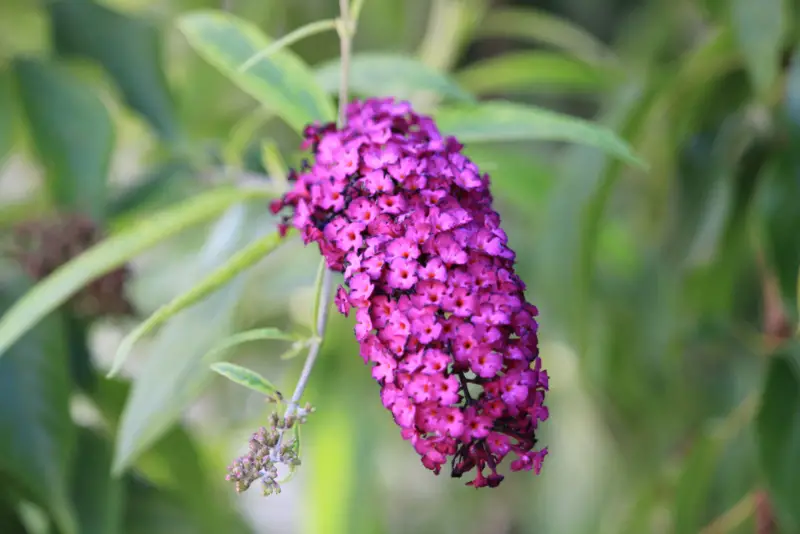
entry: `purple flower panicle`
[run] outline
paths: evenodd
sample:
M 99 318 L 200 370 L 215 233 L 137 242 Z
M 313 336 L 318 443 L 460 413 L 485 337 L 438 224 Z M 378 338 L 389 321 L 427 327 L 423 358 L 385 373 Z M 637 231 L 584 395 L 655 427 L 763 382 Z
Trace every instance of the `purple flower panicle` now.
M 514 271 L 515 254 L 510 248 L 498 214 L 493 210 L 488 178 L 461 151 L 463 147 L 455 138 L 442 136 L 431 118 L 415 114 L 407 102 L 373 99 L 348 104 L 346 128 L 338 129 L 332 124 L 308 126 L 302 148 L 312 150 L 316 160 L 290 176 L 294 188 L 271 206 L 274 213 L 290 207 L 293 215 L 284 219 L 283 231 L 290 222 L 301 231 L 304 243 L 317 242 L 329 268 L 342 273 L 347 287 L 339 287 L 334 302 L 342 314 L 355 313 L 355 333 L 363 360 L 372 365 L 372 375 L 381 387 L 380 398 L 428 468 L 438 474 L 449 457 L 454 478 L 475 470 L 471 487 L 495 487 L 503 480 L 497 466 L 511 454 L 511 470 L 539 472 L 548 448 L 535 449 L 537 424 L 549 416 L 544 400 L 549 378 L 538 357 L 537 308 L 524 300 L 524 284 Z

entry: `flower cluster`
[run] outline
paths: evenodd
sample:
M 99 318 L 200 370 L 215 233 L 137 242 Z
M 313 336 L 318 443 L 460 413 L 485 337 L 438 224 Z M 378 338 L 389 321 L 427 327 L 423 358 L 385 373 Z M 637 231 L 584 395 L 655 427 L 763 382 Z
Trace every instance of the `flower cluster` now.
M 234 483 L 236 491 L 240 493 L 246 491 L 256 480 L 261 480 L 264 496 L 282 492 L 278 477 L 278 465 L 286 465 L 292 472 L 301 464 L 298 453 L 299 443 L 295 437 L 284 440 L 284 433 L 292 429 L 297 430 L 297 426 L 306 422 L 307 415 L 313 412 L 313 407 L 307 404 L 304 408 L 298 409 L 296 415 L 284 418 L 274 411 L 270 417 L 270 428 L 262 427 L 250 438 L 247 454 L 235 459 L 228 469 L 227 481 Z
M 348 104 L 346 126 L 316 125 L 306 128 L 304 148 L 313 150 L 315 161 L 292 175 L 293 189 L 271 206 L 274 213 L 290 207 L 292 224 L 301 230 L 305 244 L 316 241 L 330 269 L 343 273 L 347 288 L 339 286 L 334 303 L 342 314 L 355 313 L 355 332 L 364 361 L 372 364 L 372 375 L 381 387 L 381 399 L 428 468 L 438 474 L 449 457 L 454 478 L 475 469 L 471 487 L 496 486 L 504 479 L 496 470 L 505 457 L 512 454 L 511 469 L 539 471 L 548 449 L 535 449 L 537 424 L 549 416 L 544 400 L 549 378 L 538 357 L 537 308 L 524 300 L 524 284 L 514 272 L 514 260 L 489 191 L 489 179 L 461 151 L 463 147 L 454 138 L 442 136 L 431 119 L 414 113 L 407 102 L 372 99 Z

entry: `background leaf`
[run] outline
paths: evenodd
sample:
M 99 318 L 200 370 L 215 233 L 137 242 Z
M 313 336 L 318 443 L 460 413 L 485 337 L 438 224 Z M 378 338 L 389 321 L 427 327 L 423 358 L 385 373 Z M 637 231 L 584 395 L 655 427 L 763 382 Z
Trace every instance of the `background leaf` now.
M 749 0 L 730 0 L 731 24 L 743 55 L 756 90 L 762 95 L 771 88 L 780 67 L 781 47 L 789 19 L 784 0 L 763 0 L 759 2 L 753 2 Z
M 220 12 L 202 11 L 182 16 L 178 25 L 190 43 L 202 57 L 221 71 L 242 89 L 283 119 L 297 132 L 301 132 L 306 125 L 316 120 L 331 121 L 335 119 L 335 111 L 329 98 L 316 82 L 312 73 L 299 57 L 287 49 L 277 51 L 268 57 L 263 58 L 243 73 L 238 68 L 255 54 L 270 45 L 271 41 L 252 24 Z
M 161 136 L 174 141 L 179 135 L 179 128 L 167 82 L 161 63 L 161 37 L 155 26 L 140 18 L 121 14 L 90 1 L 76 0 L 63 0 L 48 4 L 54 38 L 54 46 L 58 53 L 67 56 L 80 56 L 90 58 L 100 63 L 112 77 L 124 96 L 129 106 L 143 115 Z
M 603 43 L 588 32 L 565 19 L 541 10 L 530 8 L 501 7 L 490 11 L 485 21 L 477 27 L 478 35 L 484 37 L 498 37 L 524 39 L 530 39 L 565 51 L 576 57 L 589 62 L 601 62 L 613 57 L 613 53 Z
M 413 57 L 394 54 L 378 53 L 358 53 L 351 58 L 349 82 L 350 89 L 357 94 L 370 97 L 385 97 L 389 95 L 400 99 L 409 98 L 420 92 L 430 92 L 439 96 L 459 101 L 474 102 L 474 97 L 462 88 L 448 76 L 430 67 Z M 334 95 L 338 91 L 340 72 L 340 62 L 336 59 L 315 68 L 316 78 L 323 88 Z
M 265 191 L 229 189 L 225 188 L 206 193 L 152 215 L 147 219 L 101 242 L 74 260 L 63 266 L 36 286 L 0 318 L 0 359 L 8 347 L 30 328 L 89 282 L 121 265 L 144 250 L 187 228 L 213 218 L 233 204 L 252 198 L 268 196 Z
M 457 136 L 461 142 L 476 142 L 517 140 L 566 141 L 595 147 L 624 160 L 642 166 L 641 162 L 628 145 L 611 131 L 599 125 L 537 107 L 500 101 L 493 101 L 472 106 L 441 108 L 435 115 L 439 129 L 448 134 Z
M 114 128 L 107 110 L 92 89 L 55 64 L 34 60 L 19 60 L 14 63 L 20 90 L 19 94 L 34 144 L 46 173 L 46 179 L 49 191 L 54 201 L 59 207 L 88 214 L 101 221 L 104 217 L 107 192 L 107 178 L 111 150 L 114 144 Z
M 537 51 L 510 53 L 478 61 L 457 73 L 456 78 L 462 86 L 474 93 L 480 95 L 514 92 L 557 93 L 580 92 L 597 92 L 607 87 L 613 79 L 609 71 L 557 53 Z
M 771 356 L 770 362 L 757 421 L 758 440 L 760 463 L 765 476 L 773 503 L 784 531 L 791 532 L 800 528 L 800 480 L 796 475 L 800 470 L 800 349 L 794 344 L 789 350 Z
M 9 348 L 8 353 L 0 362 L 0 433 L 4 438 L 0 443 L 0 472 L 8 476 L 33 499 L 49 511 L 61 531 L 66 534 L 79 534 L 67 490 L 70 465 L 75 448 L 75 431 L 69 413 L 70 386 L 66 355 L 63 350 L 63 333 L 57 317 L 51 316 Z M 22 278 L 13 280 L 5 279 L 0 287 L 0 310 L 6 311 L 26 284 Z
M 4 67 L 0 67 L 0 167 L 4 162 L 6 157 L 12 148 L 14 140 L 14 114 L 15 106 L 13 100 L 14 95 L 13 90 L 13 77 L 11 69 Z
M 124 492 L 124 482 L 110 476 L 111 462 L 111 448 L 108 442 L 90 430 L 82 427 L 78 432 L 76 455 L 72 476 L 72 496 L 78 520 L 80 534 L 118 534 L 123 532 Z

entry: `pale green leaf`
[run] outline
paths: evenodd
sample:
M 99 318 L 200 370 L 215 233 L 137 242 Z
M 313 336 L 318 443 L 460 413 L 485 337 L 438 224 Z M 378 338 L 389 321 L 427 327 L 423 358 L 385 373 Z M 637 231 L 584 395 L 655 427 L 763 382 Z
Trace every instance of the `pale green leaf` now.
M 286 163 L 281 156 L 277 146 L 273 141 L 265 141 L 262 145 L 262 163 L 270 178 L 271 182 L 275 184 L 277 188 L 282 190 L 286 188 L 287 184 L 288 169 Z
M 270 197 L 271 193 L 264 190 L 221 188 L 204 193 L 170 208 L 158 212 L 99 243 L 63 266 L 35 286 L 9 309 L 0 320 L 0 357 L 17 340 L 44 317 L 89 283 L 118 267 L 143 251 L 190 227 L 212 219 L 232 205 L 250 199 Z
M 580 59 L 591 62 L 602 62 L 613 58 L 613 52 L 606 47 L 602 42 L 585 30 L 560 17 L 537 9 L 508 7 L 491 10 L 485 20 L 477 28 L 478 35 L 482 37 L 496 37 L 522 39 L 528 39 L 563 50 Z
M 429 92 L 459 101 L 474 102 L 475 98 L 462 88 L 448 76 L 426 65 L 413 57 L 381 53 L 354 54 L 351 60 L 349 79 L 349 87 L 353 92 L 366 96 L 378 96 L 383 97 L 390 95 L 396 98 L 407 98 L 420 91 Z M 331 93 L 338 91 L 341 68 L 337 58 L 316 68 L 316 77 L 321 86 Z
M 595 92 L 607 88 L 614 79 L 609 70 L 557 53 L 538 51 L 523 51 L 510 53 L 475 62 L 456 74 L 456 78 L 461 85 L 473 93 L 480 95 L 508 92 L 553 92 L 557 93 L 572 92 Z
M 303 26 L 278 39 L 268 46 L 255 54 L 239 67 L 239 72 L 245 72 L 259 61 L 292 44 L 312 35 L 326 31 L 336 29 L 336 19 L 327 19 L 310 23 Z
M 296 357 L 309 345 L 307 340 L 302 341 L 297 341 L 285 352 L 280 356 L 280 360 L 287 360 L 292 359 Z
M 558 113 L 539 107 L 502 101 L 493 101 L 477 105 L 440 108 L 435 117 L 440 130 L 447 134 L 456 136 L 461 142 L 490 142 L 520 140 L 558 141 L 569 142 L 598 148 L 627 162 L 641 167 L 645 165 L 634 153 L 630 146 L 609 129 L 582 119 Z
M 784 0 L 731 0 L 731 23 L 754 86 L 759 94 L 763 95 L 771 89 L 780 68 L 781 47 L 788 24 L 789 17 Z
M 254 341 L 276 340 L 291 341 L 300 341 L 299 336 L 283 332 L 276 328 L 261 328 L 246 331 L 235 334 L 222 340 L 209 351 L 204 359 L 216 359 L 220 354 L 237 345 Z
M 317 322 L 318 316 L 319 318 L 320 305 L 323 295 L 323 283 L 324 275 L 327 265 L 325 258 L 321 258 L 315 281 L 315 298 L 312 313 L 311 322 L 312 328 L 316 329 Z
M 277 395 L 279 399 L 283 397 L 273 384 L 256 372 L 238 365 L 226 362 L 219 362 L 211 365 L 212 370 L 233 382 L 270 397 Z
M 190 43 L 202 57 L 217 68 L 241 88 L 279 116 L 300 133 L 306 125 L 317 120 L 325 122 L 334 121 L 335 109 L 329 97 L 317 83 L 313 74 L 300 58 L 288 49 L 277 50 L 268 57 L 263 57 L 243 72 L 239 68 L 261 51 L 269 47 L 272 41 L 255 26 L 250 23 L 225 13 L 210 11 L 199 11 L 184 15 L 177 24 Z
M 185 309 L 191 307 L 222 287 L 239 274 L 252 266 L 262 259 L 285 240 L 275 231 L 252 243 L 234 255 L 225 263 L 213 271 L 192 288 L 161 307 L 123 339 L 118 349 L 113 363 L 108 375 L 110 377 L 117 373 L 123 365 L 135 343 L 154 329 Z

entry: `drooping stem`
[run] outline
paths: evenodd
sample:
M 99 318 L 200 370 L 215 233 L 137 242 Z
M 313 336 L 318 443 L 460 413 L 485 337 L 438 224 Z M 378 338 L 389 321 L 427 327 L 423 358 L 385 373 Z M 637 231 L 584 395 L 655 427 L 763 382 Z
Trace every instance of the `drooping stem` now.
M 308 353 L 299 379 L 291 399 L 287 407 L 284 418 L 289 418 L 295 414 L 300 400 L 306 387 L 312 370 L 320 351 L 328 319 L 329 302 L 332 283 L 332 274 L 330 270 L 325 269 L 320 289 L 321 293 L 319 300 L 318 315 L 316 319 L 316 334 L 310 345 Z M 340 0 L 340 17 L 336 24 L 340 40 L 341 70 L 338 113 L 338 127 L 343 126 L 346 120 L 346 108 L 348 100 L 349 69 L 352 39 L 355 29 L 355 22 L 350 15 L 349 0 Z M 279 449 L 283 432 L 281 432 L 277 448 Z

